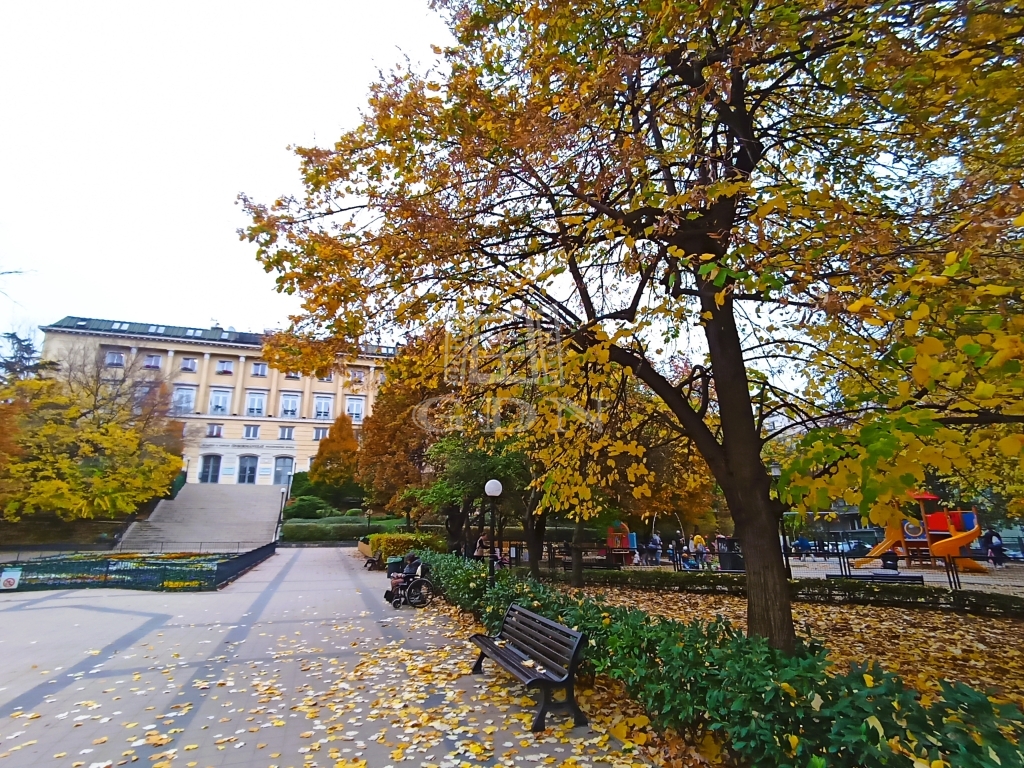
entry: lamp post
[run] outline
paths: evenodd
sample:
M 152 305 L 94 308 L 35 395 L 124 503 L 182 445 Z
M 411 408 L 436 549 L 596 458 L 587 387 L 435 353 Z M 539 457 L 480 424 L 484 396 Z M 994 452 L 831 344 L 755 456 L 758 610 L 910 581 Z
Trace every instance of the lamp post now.
M 275 538 L 275 542 L 280 540 L 283 516 L 283 512 L 287 499 L 287 493 L 288 491 L 287 486 L 282 486 L 280 490 L 281 496 L 279 508 L 279 516 L 276 529 Z
M 490 499 L 490 544 L 491 550 L 488 554 L 488 577 L 489 585 L 493 586 L 495 579 L 494 554 L 493 551 L 495 537 L 496 502 L 502 491 L 502 485 L 497 479 L 491 479 L 486 482 L 484 489 L 486 494 Z
M 788 537 L 785 529 L 784 516 L 780 520 L 780 532 L 785 565 L 788 580 L 793 578 L 789 554 L 789 548 Z M 782 467 L 777 461 L 773 461 L 770 465 L 770 473 L 773 479 L 773 483 L 777 483 L 782 471 Z

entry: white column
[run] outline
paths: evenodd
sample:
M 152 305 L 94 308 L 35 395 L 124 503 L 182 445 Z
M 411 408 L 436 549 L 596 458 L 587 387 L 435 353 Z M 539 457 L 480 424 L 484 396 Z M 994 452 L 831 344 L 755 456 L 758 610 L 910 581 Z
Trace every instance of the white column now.
M 244 386 L 245 366 L 246 356 L 242 355 L 239 358 L 239 367 L 232 400 L 233 404 L 230 412 L 235 415 L 241 414 L 243 408 L 242 401 L 244 394 Z

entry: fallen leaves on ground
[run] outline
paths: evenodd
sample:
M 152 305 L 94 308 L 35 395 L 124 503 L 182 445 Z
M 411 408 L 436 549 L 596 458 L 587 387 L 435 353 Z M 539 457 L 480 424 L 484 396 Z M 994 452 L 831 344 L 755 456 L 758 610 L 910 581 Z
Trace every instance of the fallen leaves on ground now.
M 923 691 L 938 689 L 939 680 L 958 681 L 986 691 L 991 691 L 1024 707 L 1024 648 L 1021 643 L 1024 621 L 983 617 L 925 610 L 846 605 L 795 603 L 793 607 L 798 634 L 819 640 L 830 650 L 830 657 L 838 666 L 875 661 L 884 668 L 901 674 L 908 683 Z M 706 620 L 720 615 L 740 627 L 746 628 L 746 601 L 737 597 L 669 592 L 656 592 L 622 588 L 584 589 L 590 597 L 602 597 L 612 605 L 637 608 L 647 613 L 681 621 Z

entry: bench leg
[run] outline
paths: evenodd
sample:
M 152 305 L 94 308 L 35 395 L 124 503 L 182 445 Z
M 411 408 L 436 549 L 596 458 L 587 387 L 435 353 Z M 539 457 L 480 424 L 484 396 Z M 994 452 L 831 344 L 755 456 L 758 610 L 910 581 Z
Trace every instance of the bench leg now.
M 540 708 L 535 717 L 531 729 L 534 732 L 543 731 L 545 728 L 546 714 L 552 702 L 552 695 L 550 687 L 543 687 L 543 697 Z
M 589 724 L 588 718 L 579 707 L 575 697 L 574 684 L 571 683 L 565 687 L 566 697 L 566 701 L 572 714 L 575 726 L 585 726 Z
M 479 656 L 472 669 L 472 674 L 478 674 L 482 673 L 482 665 L 485 655 L 482 651 Z

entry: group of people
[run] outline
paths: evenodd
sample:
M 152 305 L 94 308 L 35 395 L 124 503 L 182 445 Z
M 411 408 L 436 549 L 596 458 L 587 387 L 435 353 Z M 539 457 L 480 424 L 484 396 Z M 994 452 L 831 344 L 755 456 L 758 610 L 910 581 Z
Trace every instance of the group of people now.
M 714 536 L 707 539 L 696 528 L 688 540 L 682 532 L 677 530 L 674 537 L 668 542 L 667 549 L 659 533 L 654 531 L 646 544 L 633 552 L 633 565 L 661 565 L 662 557 L 667 555 L 668 560 L 687 570 L 710 569 L 713 556 L 725 548 L 725 536 L 717 531 Z

